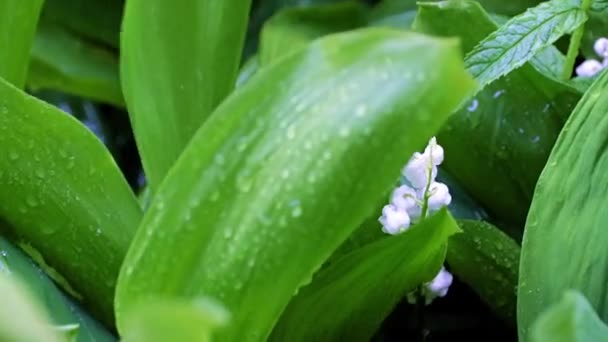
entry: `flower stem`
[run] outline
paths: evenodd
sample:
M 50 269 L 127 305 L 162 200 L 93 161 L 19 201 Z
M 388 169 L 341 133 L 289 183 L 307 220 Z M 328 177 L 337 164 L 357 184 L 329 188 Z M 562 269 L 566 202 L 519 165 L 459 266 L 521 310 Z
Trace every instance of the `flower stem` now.
M 576 58 L 578 55 L 581 42 L 585 27 L 585 23 L 583 23 L 575 30 L 571 36 L 562 74 L 562 79 L 566 81 L 570 79 L 572 73 Z M 591 5 L 591 0 L 583 0 L 581 5 L 581 9 L 586 13 L 588 13 Z

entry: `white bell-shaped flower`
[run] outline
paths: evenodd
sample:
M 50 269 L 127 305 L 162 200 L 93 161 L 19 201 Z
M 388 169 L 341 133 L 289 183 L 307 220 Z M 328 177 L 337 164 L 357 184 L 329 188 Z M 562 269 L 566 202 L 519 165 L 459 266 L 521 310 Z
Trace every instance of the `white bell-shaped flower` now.
M 382 215 L 379 220 L 383 227 L 382 229 L 385 233 L 393 235 L 399 234 L 409 228 L 410 222 L 410 218 L 408 214 L 405 210 L 401 210 L 391 204 L 384 206 Z
M 447 293 L 453 281 L 453 277 L 451 273 L 445 270 L 443 265 L 439 272 L 431 282 L 426 285 L 427 295 L 427 301 L 435 298 L 436 297 L 444 297 Z
M 603 58 L 608 58 L 608 39 L 604 37 L 600 37 L 602 38 L 597 39 L 594 44 L 594 49 L 597 54 L 598 55 Z
M 392 192 L 391 199 L 391 203 L 399 209 L 407 211 L 414 207 L 418 206 L 417 195 L 416 190 L 407 185 L 401 185 Z
M 403 174 L 410 184 L 416 189 L 420 189 L 426 187 L 429 180 L 429 168 L 431 171 L 431 181 L 436 177 L 437 173 L 437 168 L 431 162 L 429 154 L 423 154 L 416 152 L 412 157 L 403 170 Z
M 443 162 L 444 158 L 444 150 L 442 146 L 438 145 L 435 137 L 432 137 L 429 142 L 428 146 L 425 149 L 424 154 L 428 156 L 434 166 L 440 165 Z
M 435 182 L 430 185 L 429 189 L 428 208 L 432 212 L 436 211 L 445 206 L 448 206 L 451 202 L 452 198 L 449 192 L 448 187 L 444 184 L 439 182 Z
M 576 69 L 576 73 L 578 76 L 585 77 L 591 77 L 595 75 L 602 70 L 603 66 L 599 61 L 593 59 L 589 59 L 580 64 Z

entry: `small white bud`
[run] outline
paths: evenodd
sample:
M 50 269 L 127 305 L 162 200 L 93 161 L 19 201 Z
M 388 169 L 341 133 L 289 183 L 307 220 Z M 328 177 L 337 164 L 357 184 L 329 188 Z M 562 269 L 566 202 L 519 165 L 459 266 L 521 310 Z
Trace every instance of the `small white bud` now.
M 603 64 L 598 61 L 593 59 L 589 59 L 580 64 L 576 69 L 576 73 L 578 76 L 585 77 L 591 77 L 598 73 L 598 72 L 602 70 L 603 66 L 601 65 Z
M 594 44 L 594 49 L 597 54 L 601 57 L 604 58 L 608 58 L 608 39 L 604 37 L 600 37 L 602 38 L 597 39 Z
M 424 154 L 428 156 L 432 161 L 432 164 L 435 166 L 439 165 L 443 162 L 444 158 L 444 150 L 442 146 L 438 145 L 435 137 L 432 137 L 429 142 L 428 146 L 425 149 Z
M 445 206 L 448 206 L 451 202 L 452 198 L 449 192 L 449 188 L 445 184 L 438 182 L 433 182 L 429 188 L 429 192 L 430 196 L 428 200 L 428 207 L 431 212 L 436 211 Z
M 436 297 L 444 297 L 447 293 L 449 288 L 453 282 L 453 278 L 452 274 L 445 270 L 443 266 L 439 272 L 431 282 L 426 285 L 426 292 L 427 302 L 429 302 Z
M 417 201 L 416 190 L 406 185 L 401 185 L 392 192 L 391 199 L 391 203 L 399 209 L 407 211 L 416 206 L 417 206 Z
M 393 205 L 387 205 L 383 207 L 382 215 L 379 219 L 379 221 L 383 226 L 382 230 L 386 233 L 393 235 L 398 234 L 404 231 L 409 228 L 410 222 L 410 218 L 408 214 L 405 210 L 400 210 Z

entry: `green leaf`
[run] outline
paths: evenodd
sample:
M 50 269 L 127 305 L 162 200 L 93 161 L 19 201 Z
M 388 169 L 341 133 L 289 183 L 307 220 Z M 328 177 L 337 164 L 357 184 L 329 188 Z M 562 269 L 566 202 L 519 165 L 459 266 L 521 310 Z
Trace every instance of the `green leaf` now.
M 29 244 L 41 254 L 47 264 L 68 280 L 72 287 L 83 296 L 85 303 L 109 325 L 113 325 L 112 312 L 112 302 L 115 283 L 122 260 L 141 217 L 141 210 L 127 183 L 109 154 L 100 141 L 76 120 L 57 109 L 18 90 L 0 79 L 0 152 L 0 208 L 0 218 L 9 225 L 3 229 L 15 240 Z
M 22 251 L 0 236 L 0 273 L 4 273 L 8 277 L 18 278 L 22 280 L 28 292 L 37 303 L 42 306 L 53 324 L 63 326 L 78 325 L 78 332 L 76 341 L 82 342 L 93 341 L 113 341 L 116 339 L 98 323 L 91 318 L 75 301 L 69 298 L 61 292 L 49 277 L 29 258 Z
M 329 4 L 307 7 L 285 9 L 266 22 L 261 33 L 259 53 L 260 57 L 260 63 L 263 67 L 284 56 L 305 46 L 312 40 L 325 35 L 354 29 L 365 25 L 365 8 L 357 2 L 343 2 L 336 4 Z
M 463 233 L 452 236 L 449 241 L 447 255 L 447 262 L 452 272 L 461 280 L 469 285 L 481 298 L 489 306 L 502 318 L 508 323 L 515 325 L 516 303 L 516 292 L 520 251 L 519 245 L 512 239 L 491 224 L 481 221 L 463 220 L 458 222 Z
M 459 48 L 456 40 L 428 38 L 422 35 L 383 29 L 367 29 L 323 38 L 263 69 L 225 101 L 197 133 L 167 177 L 146 214 L 122 269 L 116 299 L 119 329 L 123 328 L 122 312 L 151 296 L 193 296 L 200 294 L 219 298 L 233 314 L 233 324 L 221 333 L 221 341 L 261 340 L 265 338 L 297 288 L 309 280 L 314 272 L 362 221 L 372 213 L 379 198 L 393 185 L 406 158 L 428 141 L 455 107 L 470 93 L 475 84 L 463 70 Z
M 0 77 L 20 88 L 24 88 L 29 61 L 29 56 L 31 47 L 43 0 L 4 0 L 0 2 L 0 47 Z
M 219 304 L 209 299 L 200 298 L 192 300 L 157 300 L 145 303 L 134 308 L 127 314 L 125 324 L 126 328 L 123 338 L 124 342 L 154 342 L 177 341 L 197 341 L 202 342 L 213 341 L 213 332 L 219 328 L 225 327 L 229 320 L 230 314 Z
M 560 302 L 552 306 L 537 319 L 532 328 L 530 341 L 535 342 L 572 342 L 605 341 L 608 339 L 608 328 L 597 315 L 593 308 L 580 292 L 570 290 L 565 292 Z
M 60 336 L 57 332 L 52 329 L 43 312 L 29 296 L 20 281 L 9 278 L 2 272 L 0 272 L 0 301 L 4 310 L 0 310 L 0 340 L 5 341 L 34 341 L 57 342 L 61 341 Z
M 570 289 L 577 289 L 586 297 L 602 319 L 608 320 L 608 288 L 605 283 L 608 272 L 608 248 L 608 234 L 603 223 L 608 221 L 608 213 L 605 209 L 608 197 L 608 180 L 605 176 L 605 171 L 608 167 L 608 151 L 605 146 L 608 133 L 608 99 L 604 95 L 608 89 L 608 73 L 604 72 L 594 83 L 574 110 L 560 135 L 538 182 L 526 224 L 522 249 L 518 298 L 518 322 L 521 336 L 526 336 L 530 326 L 539 314 L 556 302 L 564 291 Z
M 380 325 L 404 295 L 413 290 L 419 285 L 433 279 L 442 265 L 445 257 L 448 237 L 460 230 L 447 210 L 443 210 L 435 215 L 414 226 L 404 233 L 394 237 L 390 236 L 366 245 L 343 256 L 315 275 L 312 282 L 298 291 L 283 313 L 269 340 L 280 341 L 369 341 Z
M 563 124 L 580 95 L 570 87 L 546 78 L 529 65 L 525 65 L 486 87 L 450 118 L 438 136 L 438 141 L 445 148 L 446 158 L 442 166 L 492 215 L 516 227 L 523 227 L 535 184 Z M 464 47 L 471 49 L 482 39 L 498 27 L 475 1 L 447 1 L 421 4 L 414 28 L 435 35 L 460 37 Z
M 416 6 L 417 1 L 411 0 L 399 1 L 382 1 L 369 12 L 368 19 L 368 25 L 373 26 L 390 27 L 399 28 L 407 30 L 410 29 L 416 15 L 417 5 Z
M 154 194 L 165 175 L 196 131 L 216 107 L 234 88 L 238 70 L 250 4 L 250 0 L 205 1 L 189 0 L 175 3 L 164 0 L 129 0 L 126 4 L 121 45 L 121 80 L 131 120 L 150 190 Z
M 564 35 L 573 31 L 587 20 L 587 15 L 581 7 L 580 0 L 551 0 L 540 4 L 513 18 L 478 44 L 473 50 L 468 53 L 465 59 L 465 65 L 482 87 L 526 63 L 537 53 L 551 44 Z
M 119 34 L 121 25 L 123 5 L 124 0 L 45 0 L 42 13 L 42 18 L 46 21 L 64 28 L 87 40 L 102 44 L 117 49 L 119 45 Z
M 102 48 L 84 40 L 64 28 L 41 21 L 40 25 L 34 40 L 31 57 L 31 63 L 27 80 L 28 87 L 34 90 L 43 89 L 52 89 L 120 106 L 124 105 L 118 74 L 118 59 L 116 55 Z

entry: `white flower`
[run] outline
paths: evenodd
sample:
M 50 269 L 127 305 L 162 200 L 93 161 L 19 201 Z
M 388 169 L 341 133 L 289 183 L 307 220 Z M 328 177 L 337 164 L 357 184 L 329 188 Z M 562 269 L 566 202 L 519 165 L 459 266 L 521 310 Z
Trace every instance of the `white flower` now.
M 602 57 L 603 58 L 608 58 L 608 39 L 603 37 L 597 39 L 594 44 L 594 49 L 598 56 Z
M 598 73 L 598 72 L 602 70 L 603 66 L 601 65 L 603 64 L 598 61 L 593 59 L 589 59 L 580 64 L 576 69 L 576 73 L 578 76 L 585 77 L 591 77 Z
M 601 62 L 594 59 L 590 59 L 586 60 L 575 69 L 577 76 L 584 77 L 591 77 L 599 73 L 603 69 L 608 66 L 608 38 L 602 37 L 595 41 L 594 45 L 594 49 L 598 56 L 599 56 L 604 60 Z
M 417 197 L 416 190 L 412 188 L 407 185 L 401 185 L 392 192 L 391 199 L 391 203 L 398 208 L 403 210 L 408 211 L 417 206 Z
M 452 199 L 448 188 L 445 184 L 438 182 L 433 182 L 429 188 L 429 192 L 430 196 L 428 199 L 428 206 L 429 210 L 433 212 L 439 210 L 441 207 L 450 205 Z
M 384 206 L 382 213 L 383 213 L 379 220 L 383 227 L 383 231 L 388 234 L 395 235 L 400 233 L 404 231 L 409 228 L 410 222 L 410 218 L 408 214 L 405 210 L 401 210 L 391 204 Z
M 425 149 L 424 154 L 428 156 L 434 166 L 440 165 L 443 162 L 444 158 L 444 150 L 442 146 L 438 145 L 435 137 L 432 137 L 429 142 L 428 146 Z
M 423 153 L 415 152 L 402 171 L 410 185 L 402 185 L 396 188 L 391 195 L 390 204 L 384 207 L 382 216 L 378 219 L 383 226 L 383 231 L 390 234 L 397 234 L 406 230 L 410 224 L 418 221 L 423 215 L 422 208 L 427 205 L 427 213 L 431 213 L 438 210 L 442 207 L 450 204 L 451 198 L 448 187 L 444 184 L 435 181 L 437 174 L 437 166 L 443 162 L 444 158 L 444 149 L 437 142 L 434 136 L 429 142 Z
M 433 280 L 423 285 L 422 292 L 426 305 L 430 304 L 435 298 L 440 297 L 445 297 L 453 281 L 453 277 L 451 273 L 445 270 L 443 266 Z M 410 304 L 415 304 L 417 300 L 417 296 L 415 291 L 407 294 L 407 299 Z
M 403 174 L 412 186 L 417 189 L 425 188 L 429 180 L 429 170 L 431 167 L 431 162 L 429 154 L 423 154 L 416 152 L 414 154 L 403 170 Z M 432 166 L 431 174 L 431 179 L 435 177 L 437 173 L 437 169 L 436 166 Z
M 452 283 L 453 279 L 453 275 L 444 269 L 443 265 L 439 272 L 435 277 L 430 283 L 426 284 L 426 289 L 425 293 L 427 300 L 431 300 L 437 297 L 443 297 L 447 294 L 448 290 Z

